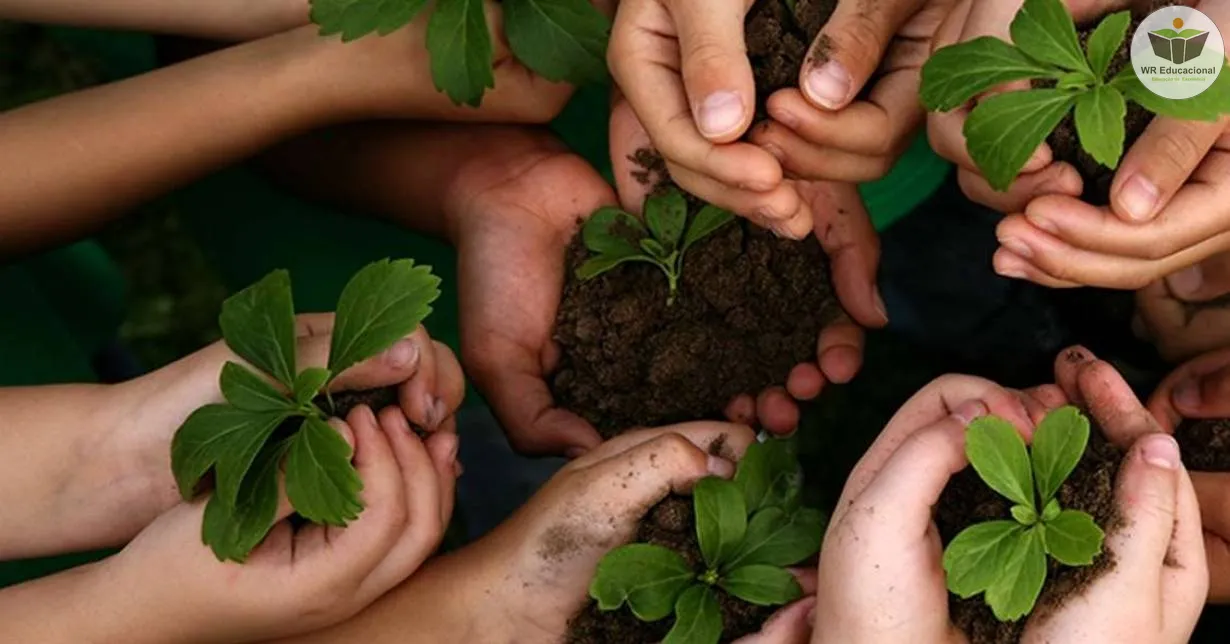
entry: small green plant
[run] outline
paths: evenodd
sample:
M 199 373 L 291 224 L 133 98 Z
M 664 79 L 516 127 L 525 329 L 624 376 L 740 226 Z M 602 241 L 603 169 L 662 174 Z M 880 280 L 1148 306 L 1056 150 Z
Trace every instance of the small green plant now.
M 278 476 L 284 471 L 286 493 L 297 514 L 313 522 L 343 527 L 364 509 L 359 493 L 364 486 L 351 462 L 352 448 L 326 421 L 334 410 L 327 386 L 349 367 L 380 353 L 412 331 L 431 313 L 430 304 L 439 296 L 439 280 L 427 266 L 415 266 L 413 260 L 381 260 L 361 269 L 343 289 L 337 307 L 327 368 L 297 369 L 295 320 L 289 273 L 280 269 L 223 302 L 219 321 L 226 344 L 254 369 L 229 361 L 220 372 L 220 388 L 226 403 L 205 405 L 191 414 L 174 436 L 171 448 L 172 470 L 183 499 L 192 500 L 200 491 L 202 477 L 213 470 L 213 493 L 206 505 L 201 537 L 220 560 L 242 561 L 262 541 L 274 523 L 279 494 Z M 324 410 L 315 400 L 324 391 Z M 294 430 L 285 431 L 289 420 Z
M 531 70 L 547 80 L 578 85 L 603 80 L 607 74 L 605 58 L 611 22 L 587 0 L 502 0 L 503 27 L 511 52 Z M 435 6 L 428 23 L 426 43 L 431 59 L 432 75 L 436 88 L 456 103 L 478 107 L 487 88 L 494 88 L 493 45 L 487 26 L 483 0 L 435 0 Z M 372 33 L 387 35 L 409 24 L 429 4 L 429 0 L 311 0 L 311 19 L 321 27 L 321 35 L 341 34 L 343 41 L 350 41 Z
M 1010 512 L 1012 519 L 983 522 L 966 528 L 949 543 L 942 558 L 949 591 L 965 599 L 984 592 L 984 598 L 999 621 L 1014 621 L 1031 612 L 1045 582 L 1048 555 L 1065 566 L 1088 566 L 1101 551 L 1105 534 L 1088 513 L 1061 508 L 1055 495 L 1083 456 L 1090 434 L 1089 420 L 1076 408 L 1069 406 L 1054 410 L 1038 425 L 1029 451 L 1013 424 L 991 415 L 974 420 L 966 431 L 966 453 L 977 474 L 992 489 L 1014 503 Z
M 693 244 L 723 227 L 735 219 L 731 213 L 711 205 L 705 206 L 688 222 L 686 199 L 679 191 L 672 191 L 662 195 L 648 198 L 644 206 L 645 223 L 628 213 L 614 207 L 605 207 L 598 210 L 585 222 L 582 233 L 584 244 L 594 255 L 578 268 L 577 277 L 583 280 L 592 279 L 626 262 L 635 261 L 646 262 L 659 267 L 668 279 L 668 305 L 675 301 L 685 253 Z
M 1075 124 L 1081 146 L 1100 164 L 1115 170 L 1122 158 L 1126 135 L 1125 122 L 1128 99 L 1157 115 L 1189 120 L 1214 121 L 1230 111 L 1230 75 L 1223 71 L 1209 90 L 1185 101 L 1164 98 L 1146 89 L 1130 65 L 1111 78 L 1109 74 L 1112 61 L 1124 41 L 1132 21 L 1130 11 L 1109 15 L 1096 27 L 1083 50 L 1073 20 L 1060 0 L 1026 0 L 1010 27 L 1014 45 L 992 37 L 983 37 L 938 50 L 923 68 L 922 101 L 929 111 L 951 111 L 999 85 L 1015 81 L 1042 80 L 1053 81 L 1053 87 L 1003 93 L 983 100 L 971 111 L 964 130 L 970 155 L 994 189 L 1006 192 L 1034 152 L 1074 108 Z
M 692 492 L 697 535 L 704 562 L 703 570 L 693 569 L 679 553 L 659 545 L 637 543 L 613 549 L 600 562 L 588 592 L 603 612 L 617 610 L 626 604 L 637 618 L 650 623 L 674 614 L 675 622 L 662 644 L 717 644 L 722 633 L 723 623 L 715 587 L 752 604 L 764 606 L 782 605 L 801 597 L 802 591 L 794 576 L 784 567 L 806 560 L 820 550 L 826 520 L 820 511 L 800 507 L 798 464 L 790 441 L 774 439 L 750 446 L 739 465 L 734 481 L 711 477 L 700 480 Z

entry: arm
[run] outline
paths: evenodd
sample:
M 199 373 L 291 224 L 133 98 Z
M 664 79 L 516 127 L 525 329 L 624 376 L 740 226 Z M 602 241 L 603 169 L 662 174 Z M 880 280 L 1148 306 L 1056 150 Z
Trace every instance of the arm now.
M 0 16 L 13 21 L 154 32 L 230 40 L 244 40 L 271 34 L 306 24 L 309 10 L 307 0 L 212 0 L 204 2 L 191 0 L 118 0 L 106 2 L 81 2 L 77 0 L 0 0 Z

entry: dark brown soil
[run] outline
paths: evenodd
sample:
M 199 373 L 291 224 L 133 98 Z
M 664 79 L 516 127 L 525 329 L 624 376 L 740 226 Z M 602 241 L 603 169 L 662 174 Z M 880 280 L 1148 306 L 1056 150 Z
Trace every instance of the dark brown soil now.
M 595 603 L 591 601 L 570 623 L 569 632 L 565 641 L 569 644 L 635 644 L 661 641 L 673 626 L 673 617 L 650 623 L 641 622 L 626 608 L 608 612 L 600 611 Z M 657 505 L 641 523 L 634 542 L 660 545 L 679 552 L 699 573 L 704 569 L 703 559 L 697 539 L 691 498 L 679 496 L 670 496 Z M 721 608 L 724 627 L 721 642 L 729 642 L 757 631 L 776 608 L 756 606 L 733 597 L 715 587 Z
M 1175 431 L 1175 437 L 1180 446 L 1183 462 L 1189 470 L 1211 472 L 1230 472 L 1230 419 L 1215 419 L 1211 420 L 1186 421 Z
M 784 0 L 759 0 L 748 14 L 745 29 L 745 36 L 749 57 L 752 61 L 757 95 L 757 121 L 765 117 L 764 105 L 768 96 L 780 89 L 798 86 L 799 76 L 811 45 L 836 8 L 837 0 L 798 0 L 793 15 Z M 826 56 L 825 42 L 817 43 L 815 57 Z
M 1114 501 L 1114 485 L 1124 453 L 1106 441 L 1095 427 L 1083 459 L 1057 494 L 1062 508 L 1086 511 L 1108 532 L 1118 527 L 1121 519 Z M 942 540 L 946 544 L 967 526 L 987 520 L 1009 518 L 1011 503 L 987 487 L 972 468 L 968 468 L 952 479 L 944 492 L 936 509 L 936 520 Z M 965 600 L 950 594 L 949 606 L 953 622 L 967 634 L 971 644 L 1011 644 L 1019 641 L 1026 622 L 1003 623 L 997 620 L 981 595 Z M 1032 616 L 1043 616 L 1063 605 L 1068 598 L 1078 595 L 1092 581 L 1115 566 L 1113 554 L 1104 551 L 1089 567 L 1063 567 L 1048 558 L 1048 578 Z

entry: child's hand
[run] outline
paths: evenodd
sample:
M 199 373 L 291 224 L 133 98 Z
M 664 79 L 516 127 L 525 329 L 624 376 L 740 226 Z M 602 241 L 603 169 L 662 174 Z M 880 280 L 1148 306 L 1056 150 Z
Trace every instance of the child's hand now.
M 1223 252 L 1195 265 L 1152 283 L 1136 293 L 1137 333 L 1153 343 L 1163 358 L 1171 362 L 1177 362 L 1230 345 L 1230 252 Z
M 286 518 L 292 511 L 283 495 L 279 522 L 244 564 L 219 562 L 200 539 L 205 501 L 180 505 L 161 516 L 119 554 L 105 564 L 112 589 L 132 610 L 129 630 L 151 641 L 195 642 L 200 641 L 237 642 L 261 640 L 315 630 L 350 617 L 414 572 L 439 544 L 452 512 L 455 485 L 457 440 L 453 433 L 437 433 L 422 442 L 412 430 L 400 410 L 389 408 L 382 412 L 379 423 L 369 408 L 361 406 L 352 411 L 346 423 L 332 421 L 344 435 L 353 431 L 354 462 L 365 487 L 361 495 L 366 507 L 357 520 L 345 528 L 310 525 L 295 530 Z

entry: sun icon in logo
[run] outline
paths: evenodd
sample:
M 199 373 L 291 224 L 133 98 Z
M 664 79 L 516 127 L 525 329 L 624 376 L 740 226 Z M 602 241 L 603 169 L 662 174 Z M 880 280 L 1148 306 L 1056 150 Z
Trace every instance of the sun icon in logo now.
M 1173 22 L 1175 29 L 1180 30 L 1182 29 L 1185 23 L 1181 18 L 1176 18 Z

